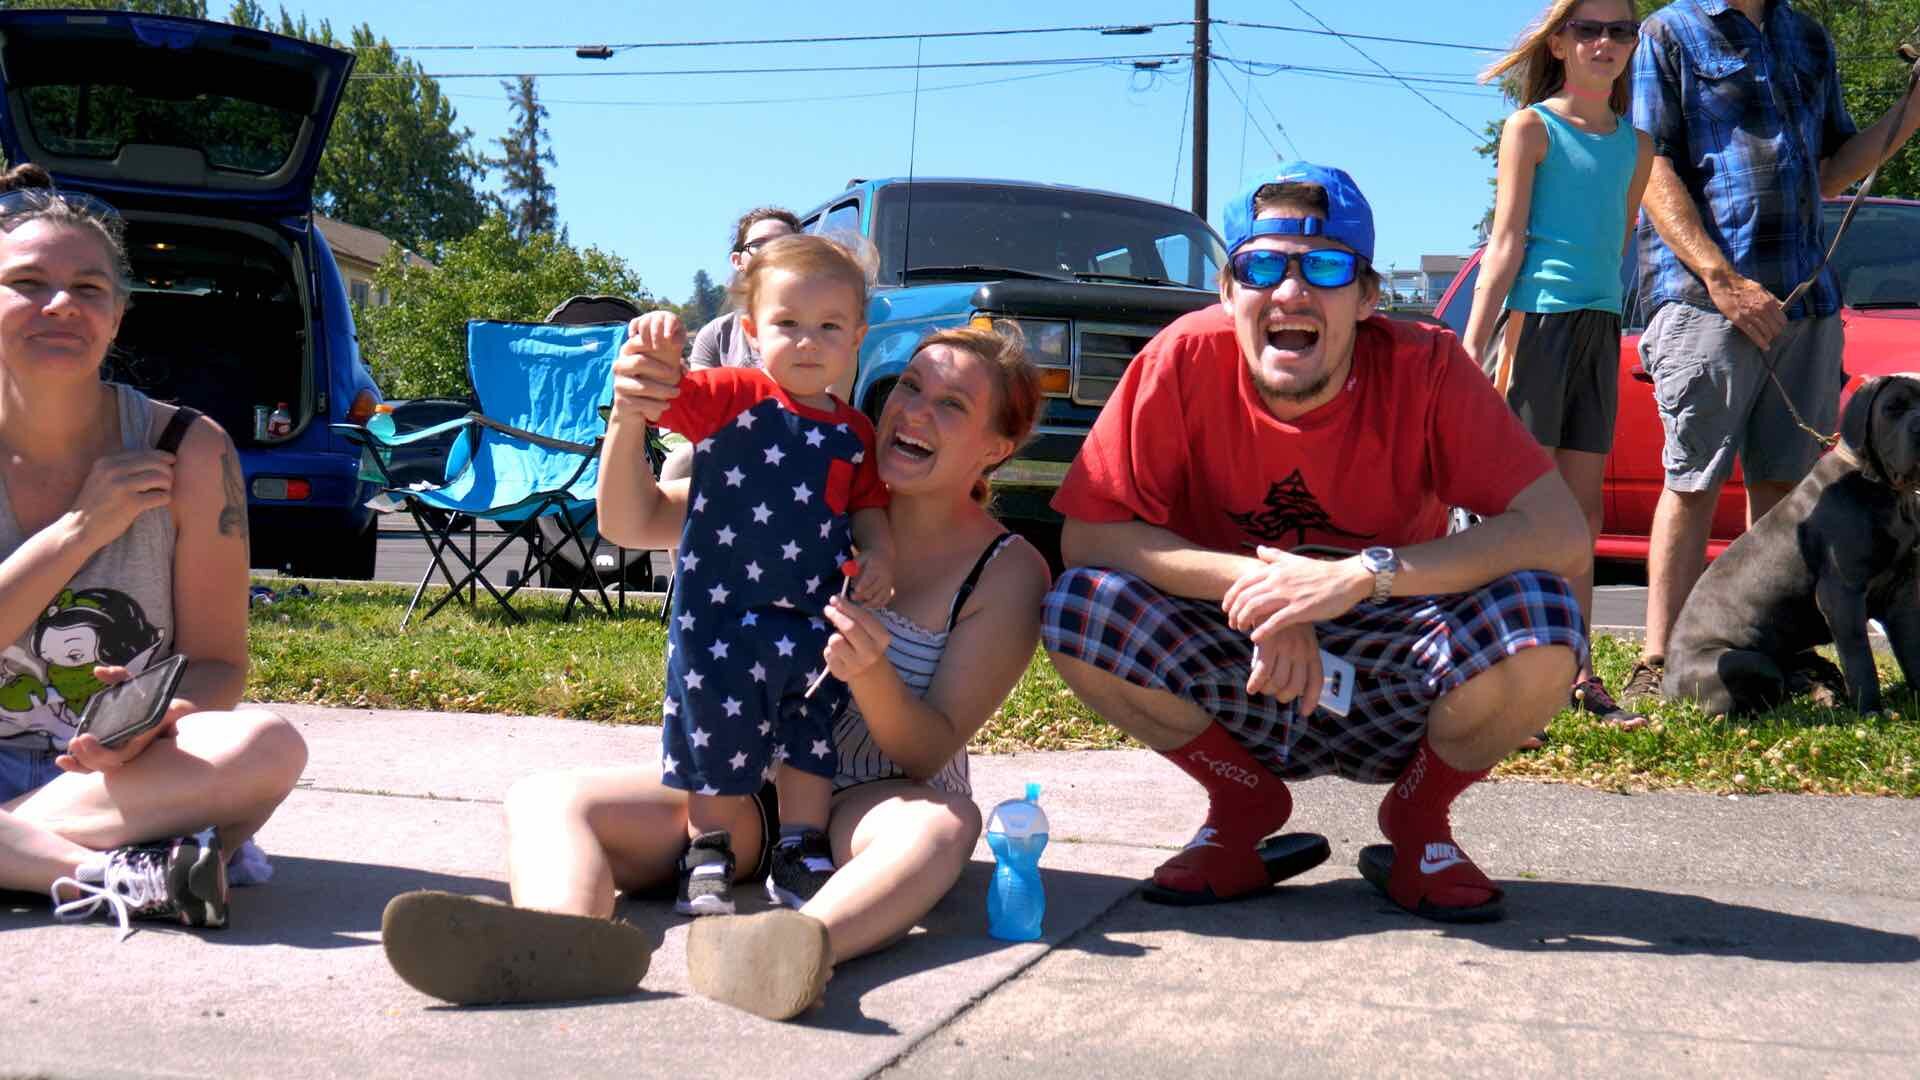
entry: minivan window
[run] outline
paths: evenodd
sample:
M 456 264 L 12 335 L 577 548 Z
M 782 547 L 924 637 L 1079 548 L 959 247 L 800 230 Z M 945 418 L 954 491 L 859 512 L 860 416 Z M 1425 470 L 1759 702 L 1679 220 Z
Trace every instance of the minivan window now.
M 217 94 L 201 93 L 174 99 L 152 96 L 130 87 L 95 83 L 35 85 L 24 89 L 26 117 L 38 142 L 54 155 L 112 161 L 127 144 L 154 144 L 200 150 L 211 168 L 260 175 L 272 174 L 286 162 L 299 136 L 304 119 L 298 114 L 265 104 Z

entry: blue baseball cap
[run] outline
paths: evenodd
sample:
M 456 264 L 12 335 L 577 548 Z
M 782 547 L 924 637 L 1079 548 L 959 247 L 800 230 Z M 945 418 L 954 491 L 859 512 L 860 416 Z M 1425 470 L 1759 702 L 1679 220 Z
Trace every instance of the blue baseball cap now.
M 1374 226 L 1370 205 L 1350 176 L 1341 169 L 1300 161 L 1284 162 L 1275 175 L 1254 181 L 1226 205 L 1223 227 L 1230 257 L 1254 237 L 1266 235 L 1321 235 L 1345 245 L 1369 262 L 1373 262 Z M 1255 195 L 1265 185 L 1291 182 L 1312 183 L 1326 190 L 1329 209 L 1326 217 L 1256 219 Z

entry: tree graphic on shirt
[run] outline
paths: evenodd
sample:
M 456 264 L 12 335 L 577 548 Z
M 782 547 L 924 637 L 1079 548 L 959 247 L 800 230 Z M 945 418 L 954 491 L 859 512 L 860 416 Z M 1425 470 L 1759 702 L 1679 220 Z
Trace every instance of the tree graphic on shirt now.
M 1299 470 L 1295 469 L 1284 480 L 1272 484 L 1260 509 L 1243 513 L 1229 512 L 1227 516 L 1250 536 L 1262 541 L 1284 547 L 1297 546 L 1306 542 L 1306 534 L 1311 531 L 1359 540 L 1371 539 L 1373 535 L 1354 532 L 1337 527 L 1311 492 Z M 1292 537 L 1291 543 L 1280 544 L 1290 533 Z

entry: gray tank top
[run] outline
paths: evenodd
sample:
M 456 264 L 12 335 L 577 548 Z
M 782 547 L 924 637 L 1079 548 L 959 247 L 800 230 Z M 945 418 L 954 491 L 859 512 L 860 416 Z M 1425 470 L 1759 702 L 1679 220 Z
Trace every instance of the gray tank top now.
M 123 534 L 97 552 L 50 602 L 26 633 L 0 653 L 0 745 L 34 749 L 64 749 L 88 700 L 103 687 L 91 671 L 95 664 L 121 665 L 135 672 L 171 654 L 173 645 L 172 570 L 176 530 L 169 508 L 158 508 L 142 513 Z M 154 429 L 152 404 L 146 396 L 126 385 L 110 384 L 116 393 L 123 449 L 149 449 L 158 434 Z M 4 479 L 0 477 L 0 558 L 8 557 L 28 539 L 14 515 Z

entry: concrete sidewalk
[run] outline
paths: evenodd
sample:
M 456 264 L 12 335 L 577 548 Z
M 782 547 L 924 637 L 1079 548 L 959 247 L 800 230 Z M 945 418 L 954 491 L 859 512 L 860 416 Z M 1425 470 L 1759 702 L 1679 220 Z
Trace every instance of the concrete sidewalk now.
M 12 894 L 0 906 L 0 952 L 13 1008 L 0 1039 L 0 1076 L 869 1076 L 1145 1076 L 1231 1074 L 1912 1075 L 1920 1065 L 1920 802 L 1667 794 L 1626 797 L 1524 782 L 1481 785 L 1456 808 L 1456 831 L 1481 864 L 1508 886 L 1509 919 L 1485 928 L 1446 928 L 1408 918 L 1381 900 L 1353 869 L 1381 790 L 1327 780 L 1298 785 L 1295 826 L 1328 835 L 1334 859 L 1269 897 L 1205 910 L 1169 910 L 1140 902 L 1134 887 L 1200 820 L 1199 789 L 1144 751 L 976 757 L 975 790 L 984 807 L 1039 780 L 1055 836 L 1046 856 L 1047 938 L 1013 946 L 984 935 L 984 897 L 990 862 L 983 843 L 962 883 L 903 945 L 837 971 L 826 1009 L 778 1026 L 691 995 L 684 971 L 685 924 L 662 903 L 624 903 L 623 917 L 668 930 L 639 993 L 611 1002 L 530 1008 L 450 1009 L 414 993 L 389 972 L 378 944 L 379 913 L 392 894 L 419 887 L 504 896 L 500 800 L 511 781 L 539 769 L 652 759 L 658 731 L 546 719 L 287 707 L 313 751 L 305 779 L 260 838 L 278 871 L 271 885 L 235 892 L 233 929 L 199 935 L 149 925 L 122 945 L 109 924 L 53 925 L 44 902 Z

